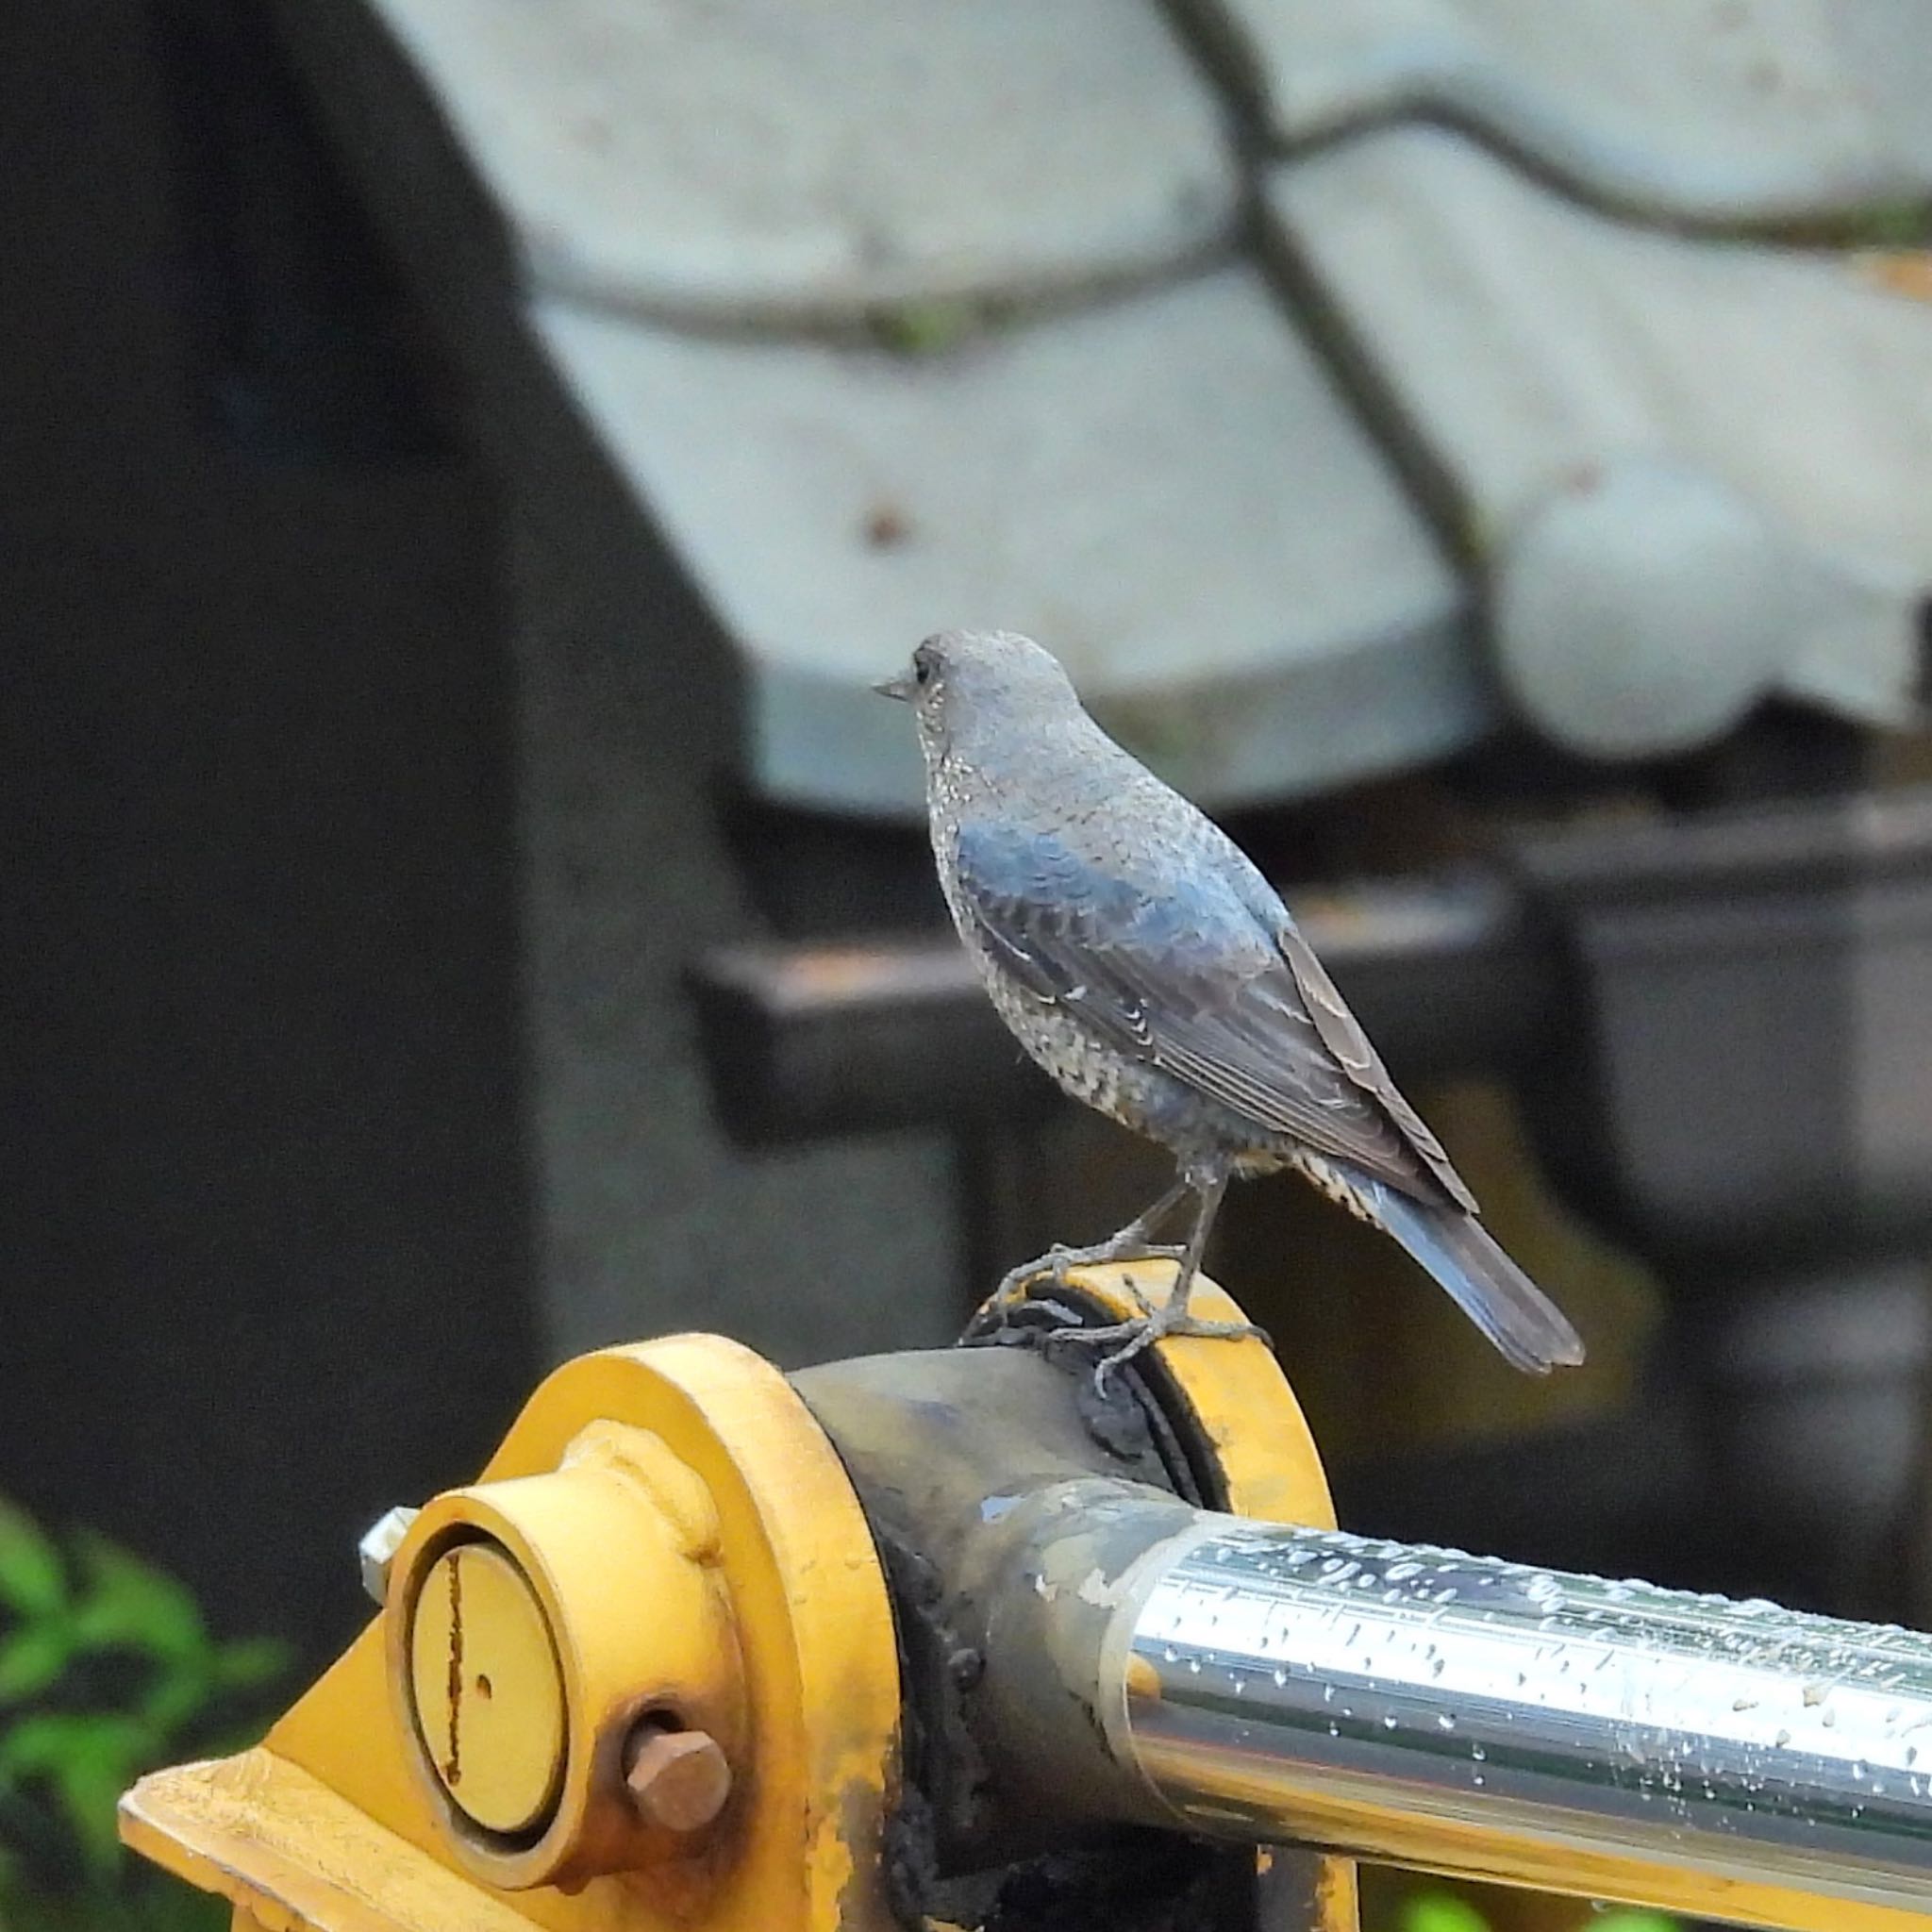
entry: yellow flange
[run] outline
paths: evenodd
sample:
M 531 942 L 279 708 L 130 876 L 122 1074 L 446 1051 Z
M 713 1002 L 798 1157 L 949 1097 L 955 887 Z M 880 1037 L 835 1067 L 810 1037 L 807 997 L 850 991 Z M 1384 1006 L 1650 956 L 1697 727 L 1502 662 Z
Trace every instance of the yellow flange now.
M 721 1515 L 705 1482 L 656 1432 L 606 1418 L 591 1422 L 567 1443 L 555 1471 L 485 1482 L 438 1497 L 418 1515 L 392 1563 L 386 1644 L 398 1729 L 413 1739 L 416 1782 L 443 1821 L 448 1840 L 468 1870 L 508 1890 L 688 1860 L 694 1848 L 641 1813 L 625 1779 L 629 1746 L 653 1729 L 704 1733 L 734 1762 L 747 1747 L 741 1660 L 731 1596 L 740 1578 L 724 1573 Z M 509 1693 L 534 1724 L 498 1723 L 495 1675 L 508 1671 Z
M 1301 1408 L 1273 1353 L 1258 1338 L 1240 1341 L 1182 1336 L 1162 1341 L 1154 1352 L 1168 1385 L 1169 1408 L 1207 1448 L 1220 1494 L 1207 1498 L 1213 1507 L 1254 1519 L 1331 1529 L 1337 1527 L 1333 1503 L 1320 1458 Z M 1344 1857 L 1263 1849 L 1257 1856 L 1264 1888 L 1291 1895 L 1293 1921 L 1314 1932 L 1359 1932 L 1358 1887 L 1355 1861 Z M 1110 1321 L 1131 1320 L 1143 1306 L 1164 1306 L 1177 1273 L 1172 1261 L 1153 1260 L 1071 1271 L 1069 1281 Z M 1209 1320 L 1241 1323 L 1247 1319 L 1242 1309 L 1212 1281 L 1198 1276 L 1190 1296 L 1190 1311 Z
M 583 1357 L 541 1387 L 475 1485 L 437 1497 L 420 1512 L 390 1563 L 383 1615 L 252 1753 L 151 1775 L 123 1801 L 123 1834 L 142 1853 L 235 1902 L 238 1925 L 268 1932 L 510 1932 L 533 1924 L 563 1932 L 886 1932 L 880 1840 L 895 1779 L 899 1686 L 890 1605 L 864 1517 L 826 1437 L 777 1371 L 732 1342 L 689 1336 Z M 1333 1518 L 1318 1458 L 1279 1368 L 1259 1345 L 1178 1340 L 1158 1349 L 1173 1412 L 1205 1450 L 1221 1506 L 1252 1515 L 1327 1524 Z M 1345 1859 L 1261 1855 L 1311 1896 L 1318 1932 L 1355 1932 L 1353 1868 Z M 1108 1313 L 1161 1298 L 1171 1268 L 1092 1270 L 1078 1284 Z M 1236 1320 L 1240 1310 L 1206 1282 L 1195 1292 L 1203 1312 Z
M 278 1932 L 508 1932 L 536 1924 L 557 1932 L 866 1932 L 890 1925 L 877 1854 L 897 1765 L 898 1679 L 890 1605 L 865 1521 L 830 1444 L 779 1373 L 748 1351 L 714 1337 L 686 1337 L 580 1357 L 540 1387 L 477 1485 L 439 1497 L 419 1515 L 391 1564 L 383 1615 L 271 1732 L 258 1751 L 152 1774 L 123 1800 L 123 1835 L 142 1854 L 234 1902 L 239 1921 Z M 646 1782 L 669 1764 L 703 1773 L 674 1805 Z M 703 1748 L 666 1751 L 666 1731 Z

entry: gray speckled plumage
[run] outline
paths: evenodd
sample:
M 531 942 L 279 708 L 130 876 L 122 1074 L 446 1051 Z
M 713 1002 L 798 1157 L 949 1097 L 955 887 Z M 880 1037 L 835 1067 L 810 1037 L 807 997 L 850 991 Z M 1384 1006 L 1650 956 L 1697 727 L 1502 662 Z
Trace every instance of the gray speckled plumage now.
M 1575 1331 L 1479 1226 L 1474 1201 L 1433 1135 L 1399 1092 L 1272 887 L 1220 828 L 1113 742 L 1086 713 L 1060 665 L 1038 644 L 1011 633 L 946 632 L 920 645 L 909 675 L 880 689 L 913 703 L 926 765 L 931 833 L 941 887 L 960 935 L 1000 1015 L 1026 1050 L 1071 1094 L 1169 1149 L 1202 1206 L 1160 1332 L 1186 1325 L 1186 1295 L 1227 1177 L 1291 1167 L 1400 1241 L 1452 1294 L 1510 1361 L 1536 1372 L 1583 1357 Z M 1152 1211 L 1088 1255 L 1126 1253 L 1145 1242 Z

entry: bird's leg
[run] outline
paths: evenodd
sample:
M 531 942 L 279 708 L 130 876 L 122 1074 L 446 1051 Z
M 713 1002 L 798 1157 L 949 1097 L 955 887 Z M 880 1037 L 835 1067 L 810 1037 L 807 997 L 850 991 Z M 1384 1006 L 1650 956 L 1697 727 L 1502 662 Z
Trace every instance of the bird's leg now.
M 1098 1244 L 1076 1248 L 1056 1243 L 1046 1254 L 1008 1272 L 990 1303 L 994 1311 L 1005 1310 L 1024 1299 L 1026 1288 L 1044 1274 L 1058 1287 L 1065 1287 L 1068 1273 L 1074 1268 L 1109 1263 L 1128 1257 L 1183 1259 L 1184 1248 L 1150 1245 L 1148 1238 L 1192 1189 L 1191 1183 L 1182 1175 L 1150 1206 L 1112 1236 Z M 1153 1311 L 1136 1291 L 1131 1289 L 1146 1315 Z
M 1228 1175 L 1224 1171 L 1200 1187 L 1196 1218 L 1180 1262 L 1180 1269 L 1162 1315 L 1174 1324 L 1188 1321 L 1187 1307 L 1194 1281 L 1205 1257 L 1207 1244 L 1228 1186 Z
M 1225 1170 L 1191 1184 L 1201 1197 L 1194 1224 L 1179 1260 L 1179 1271 L 1167 1303 L 1139 1318 L 1097 1328 L 1058 1330 L 1049 1339 L 1052 1343 L 1104 1347 L 1120 1342 L 1095 1364 L 1095 1389 L 1104 1395 L 1108 1380 L 1116 1369 L 1169 1335 L 1227 1340 L 1252 1336 L 1269 1341 L 1265 1330 L 1246 1322 L 1215 1322 L 1193 1318 L 1188 1311 L 1188 1302 L 1228 1183 Z

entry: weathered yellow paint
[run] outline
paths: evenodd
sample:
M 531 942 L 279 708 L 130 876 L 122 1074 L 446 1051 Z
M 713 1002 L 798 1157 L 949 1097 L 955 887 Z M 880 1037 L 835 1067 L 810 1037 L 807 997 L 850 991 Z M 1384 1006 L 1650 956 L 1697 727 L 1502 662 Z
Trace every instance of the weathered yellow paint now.
M 123 1802 L 122 1832 L 130 1846 L 201 1888 L 225 1894 L 267 1932 L 303 1932 L 318 1926 L 332 1932 L 530 1932 L 524 1901 L 498 1900 L 426 1851 L 405 1843 L 349 1799 L 265 1748 L 225 1759 L 176 1767 L 143 1779 Z
M 1212 1447 L 1229 1512 L 1259 1520 L 1336 1528 L 1332 1499 L 1318 1453 L 1297 1401 L 1273 1353 L 1257 1339 L 1236 1341 L 1182 1336 L 1158 1343 L 1159 1358 L 1200 1434 Z M 1141 1303 L 1162 1306 L 1178 1273 L 1172 1261 L 1155 1260 L 1074 1271 L 1070 1278 L 1119 1320 L 1128 1319 Z M 1359 1910 L 1355 1860 L 1324 1853 L 1314 1857 L 1312 1932 L 1358 1932 Z M 1243 1321 L 1243 1311 L 1217 1284 L 1201 1275 L 1191 1291 L 1190 1311 L 1213 1321 Z
M 493 1542 L 475 1541 L 454 1545 L 436 1557 L 420 1585 L 408 1621 L 409 1677 L 416 1724 L 428 1759 L 448 1795 L 466 1816 L 493 1832 L 524 1833 L 543 1823 L 555 1806 L 563 1776 L 566 1717 L 563 1681 L 544 1610 L 516 1562 Z
M 476 1485 L 432 1500 L 391 1564 L 389 1607 L 252 1752 L 147 1776 L 122 1802 L 122 1834 L 137 1851 L 233 1903 L 237 1932 L 888 1932 L 879 1848 L 895 1781 L 899 1689 L 890 1605 L 865 1521 L 832 1448 L 782 1376 L 748 1351 L 715 1338 L 685 1337 L 584 1357 L 539 1388 Z M 1612 1844 L 1532 1840 L 1387 1806 L 1331 1775 L 1295 1792 L 1296 1819 L 1308 1843 L 1349 1845 L 1398 1865 L 1798 1932 L 1911 1932 L 1926 1919 L 1891 1907 L 1828 1900 L 1625 1857 Z M 1300 1410 L 1271 1354 L 1258 1344 L 1183 1339 L 1161 1344 L 1161 1364 L 1216 1457 L 1228 1507 L 1269 1520 L 1332 1525 L 1330 1495 Z M 684 1840 L 641 1822 L 624 1795 L 621 1742 L 639 1715 L 661 1707 L 711 1732 L 732 1763 L 733 1795 L 716 1823 Z M 1358 1914 L 1353 1859 L 1318 1853 L 1311 1865 L 1316 1932 L 1354 1932 Z M 1122 1317 L 1172 1286 L 1171 1263 L 1083 1271 L 1079 1284 Z M 1214 1319 L 1239 1319 L 1234 1303 L 1203 1281 L 1194 1307 Z
M 139 1851 L 244 1907 L 269 1932 L 508 1932 L 518 1926 L 582 1932 L 885 1932 L 879 1837 L 895 1775 L 899 1688 L 890 1604 L 864 1518 L 830 1444 L 778 1372 L 741 1346 L 711 1337 L 680 1337 L 587 1356 L 559 1369 L 539 1388 L 475 1488 L 436 1499 L 418 1519 L 391 1571 L 390 1607 L 272 1730 L 262 1749 L 217 1764 L 180 1767 L 144 1778 L 123 1803 L 123 1833 Z M 587 1874 L 574 1892 L 544 1882 L 515 1890 L 476 1869 L 500 1858 L 514 1877 L 518 1845 L 466 1839 L 415 1733 L 400 1611 L 449 1541 L 481 1530 L 506 1548 L 527 1577 L 557 1641 L 567 1707 L 566 1793 L 553 1828 L 587 1832 L 593 1865 L 600 1847 L 589 1812 L 567 1818 L 579 1767 L 605 1798 L 621 1790 L 607 1673 L 637 1664 L 637 1645 L 670 1654 L 677 1690 L 703 1694 L 721 1627 L 742 1711 L 714 1731 L 733 1757 L 734 1793 L 718 1824 L 684 1841 L 642 1845 L 642 1869 Z
M 1257 1339 L 1236 1341 L 1182 1336 L 1159 1343 L 1158 1357 L 1201 1433 L 1212 1447 L 1230 1512 L 1255 1519 L 1332 1528 L 1337 1526 L 1325 1473 L 1302 1410 L 1272 1350 Z M 1071 1278 L 1123 1321 L 1134 1312 L 1137 1296 L 1155 1307 L 1165 1304 L 1176 1274 L 1174 1262 L 1158 1260 L 1075 1271 Z M 1190 1310 L 1208 1321 L 1244 1322 L 1245 1312 L 1215 1283 L 1202 1275 L 1191 1291 Z
M 696 1845 L 646 1824 L 623 1784 L 622 1764 L 629 1733 L 647 1715 L 708 1731 L 729 1756 L 744 1754 L 748 1740 L 741 1650 L 732 1598 L 737 1580 L 722 1574 L 719 1518 L 704 1487 L 653 1430 L 601 1417 L 567 1441 L 556 1470 L 445 1491 L 422 1510 L 392 1561 L 386 1646 L 399 1729 L 422 1742 L 411 1760 L 459 1859 L 479 1877 L 508 1890 L 548 1884 L 575 1886 L 602 1874 L 690 1865 Z M 566 1719 L 555 1803 L 521 1835 L 475 1831 L 459 1784 L 452 1788 L 417 1707 L 414 1636 L 425 1588 L 443 1567 L 449 1550 L 474 1546 L 479 1538 L 507 1556 L 558 1657 Z M 668 1868 L 659 1881 L 668 1889 L 685 1882 Z

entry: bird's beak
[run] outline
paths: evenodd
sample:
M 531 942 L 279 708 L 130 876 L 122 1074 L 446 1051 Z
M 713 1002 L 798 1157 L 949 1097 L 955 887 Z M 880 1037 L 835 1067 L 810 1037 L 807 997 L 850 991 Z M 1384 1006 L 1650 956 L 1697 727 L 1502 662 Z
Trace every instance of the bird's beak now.
M 910 701 L 914 693 L 915 687 L 909 675 L 902 674 L 874 683 L 871 688 L 876 694 L 901 702 Z

